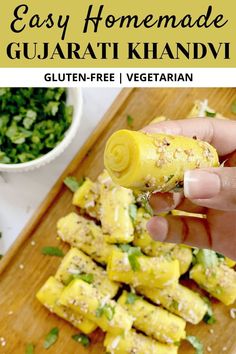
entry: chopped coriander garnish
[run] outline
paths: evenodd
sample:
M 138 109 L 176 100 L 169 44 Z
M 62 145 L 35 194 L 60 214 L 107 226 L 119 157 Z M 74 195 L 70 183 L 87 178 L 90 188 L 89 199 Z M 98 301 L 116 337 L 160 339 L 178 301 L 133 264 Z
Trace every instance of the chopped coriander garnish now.
M 31 343 L 29 343 L 28 345 L 27 343 L 25 350 L 25 354 L 34 354 L 35 345 Z
M 216 254 L 214 251 L 206 249 L 200 249 L 196 255 L 197 262 L 201 264 L 206 268 L 210 268 L 216 266 L 218 262 L 218 259 Z
M 72 335 L 72 339 L 76 341 L 77 342 L 81 343 L 84 347 L 88 347 L 90 344 L 90 338 L 84 334 L 80 333 L 78 334 Z
M 46 335 L 43 346 L 44 346 L 45 349 L 49 349 L 57 340 L 59 335 L 59 329 L 57 327 L 53 327 L 55 328 L 52 328 L 50 332 Z
M 207 111 L 206 109 L 205 113 L 207 117 L 215 117 L 216 116 L 216 112 L 212 111 Z
M 234 114 L 236 114 L 236 100 L 232 103 L 231 108 L 231 112 Z
M 72 192 L 76 192 L 79 187 L 84 183 L 84 178 L 82 178 L 79 180 L 76 179 L 78 178 L 71 176 L 64 178 L 64 183 Z
M 63 257 L 64 255 L 63 251 L 57 247 L 48 246 L 44 246 L 46 247 L 43 247 L 41 251 L 43 255 L 55 256 L 59 257 Z
M 28 162 L 44 155 L 53 149 L 64 137 L 66 132 L 70 126 L 72 121 L 73 107 L 66 104 L 66 98 L 67 94 L 65 88 L 1 88 L 0 95 L 0 105 L 1 109 L 0 120 L 0 163 L 13 164 Z
M 129 214 L 132 221 L 133 222 L 135 222 L 137 214 L 137 208 L 136 204 L 130 204 L 129 207 Z
M 207 307 L 207 311 L 203 319 L 204 322 L 208 324 L 214 324 L 216 321 L 216 319 L 213 312 L 212 305 L 210 301 L 207 297 L 205 297 L 202 299 L 206 302 L 208 309 Z
M 140 269 L 140 265 L 137 258 L 142 255 L 142 252 L 141 252 L 139 247 L 133 247 L 127 244 L 120 244 L 119 247 L 122 251 L 128 253 L 128 259 L 131 267 L 133 271 L 139 271 Z
M 126 304 L 132 304 L 140 297 L 135 294 L 136 293 L 131 292 L 129 293 L 128 293 L 126 301 Z
M 139 200 L 137 201 L 139 201 L 141 205 L 144 209 L 149 215 L 153 216 L 153 211 L 149 203 L 148 196 L 147 194 L 142 194 L 139 198 Z
M 198 354 L 202 354 L 204 353 L 203 349 L 203 345 L 197 337 L 193 336 L 186 336 L 186 340 L 192 345 L 195 350 L 195 353 Z
M 4 257 L 2 256 L 4 255 L 0 254 L 0 260 Z
M 133 127 L 132 126 L 134 119 L 132 116 L 128 115 L 127 116 L 127 123 L 129 127 Z
M 103 314 L 110 322 L 114 316 L 115 311 L 115 307 L 112 306 L 108 304 L 103 305 L 105 306 L 99 306 L 96 310 L 96 317 L 101 317 Z
M 225 256 L 217 252 L 216 253 L 217 257 L 220 259 L 224 260 L 225 258 Z
M 82 274 L 74 275 L 73 278 L 76 279 L 80 279 L 90 284 L 94 281 L 94 276 L 93 274 L 81 273 Z
M 177 301 L 174 299 L 172 299 L 171 306 L 173 309 L 178 310 L 179 309 L 179 305 L 178 301 Z

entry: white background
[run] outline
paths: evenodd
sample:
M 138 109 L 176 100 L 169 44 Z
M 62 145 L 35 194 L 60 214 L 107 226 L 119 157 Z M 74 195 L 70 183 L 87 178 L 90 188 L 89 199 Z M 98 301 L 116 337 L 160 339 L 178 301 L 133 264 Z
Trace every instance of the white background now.
M 19 173 L 3 173 L 4 182 L 0 175 L 0 232 L 2 232 L 2 237 L 0 240 L 0 254 L 4 254 L 17 237 L 20 232 L 47 194 L 60 175 L 101 119 L 104 114 L 122 88 L 83 88 L 83 96 L 84 102 L 81 126 L 77 135 L 65 152 L 49 164 L 34 171 Z

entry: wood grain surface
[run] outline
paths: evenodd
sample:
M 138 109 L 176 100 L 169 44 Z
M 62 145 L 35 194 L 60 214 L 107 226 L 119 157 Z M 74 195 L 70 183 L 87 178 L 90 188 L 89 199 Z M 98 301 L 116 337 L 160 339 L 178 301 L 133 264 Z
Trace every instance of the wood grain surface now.
M 211 106 L 228 117 L 234 118 L 230 110 L 231 104 L 236 98 L 236 90 L 228 88 L 190 88 L 158 89 L 149 88 L 145 89 L 124 89 L 109 110 L 102 121 L 72 161 L 55 185 L 39 209 L 8 252 L 0 262 L 0 336 L 6 340 L 6 344 L 3 348 L 0 342 L 0 353 L 7 354 L 24 354 L 26 343 L 35 343 L 35 353 L 80 354 L 90 353 L 99 354 L 105 352 L 102 345 L 103 335 L 99 329 L 91 335 L 92 343 L 87 350 L 71 339 L 71 335 L 78 332 L 71 325 L 51 314 L 35 299 L 35 294 L 49 276 L 54 274 L 61 260 L 60 258 L 41 255 L 41 248 L 45 246 L 58 246 L 66 251 L 68 247 L 56 238 L 56 223 L 58 219 L 74 209 L 71 203 L 72 195 L 63 184 L 63 180 L 66 175 L 74 175 L 78 177 L 87 176 L 94 178 L 103 170 L 103 153 L 106 140 L 116 129 L 127 128 L 127 115 L 134 117 L 133 128 L 137 130 L 147 124 L 150 120 L 159 115 L 164 115 L 172 119 L 184 118 L 189 112 L 195 99 L 208 99 Z M 197 326 L 187 325 L 188 334 L 196 335 L 201 339 L 205 347 L 210 346 L 213 354 L 236 354 L 236 321 L 229 316 L 229 308 L 215 301 L 214 305 L 217 321 L 214 325 L 210 326 L 203 323 Z M 56 325 L 60 330 L 59 338 L 56 344 L 48 350 L 43 349 L 44 336 Z M 180 354 L 191 354 L 195 351 L 185 342 L 181 347 Z

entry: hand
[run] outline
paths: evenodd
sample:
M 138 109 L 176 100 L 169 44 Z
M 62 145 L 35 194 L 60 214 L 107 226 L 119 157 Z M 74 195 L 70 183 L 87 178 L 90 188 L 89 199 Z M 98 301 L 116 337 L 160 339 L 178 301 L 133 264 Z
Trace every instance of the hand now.
M 217 149 L 221 162 L 225 162 L 223 167 L 198 169 L 185 172 L 184 179 L 184 193 L 156 193 L 151 196 L 150 203 L 155 213 L 177 209 L 193 213 L 202 213 L 206 215 L 205 219 L 193 217 L 177 216 L 168 216 L 164 218 L 159 216 L 153 217 L 149 222 L 147 226 L 149 232 L 154 239 L 160 241 L 176 243 L 182 243 L 201 248 L 210 248 L 231 258 L 236 259 L 236 122 L 228 120 L 199 118 L 195 119 L 172 121 L 166 121 L 145 127 L 143 130 L 150 133 L 163 133 L 187 136 L 191 137 L 196 136 L 201 140 L 207 141 Z

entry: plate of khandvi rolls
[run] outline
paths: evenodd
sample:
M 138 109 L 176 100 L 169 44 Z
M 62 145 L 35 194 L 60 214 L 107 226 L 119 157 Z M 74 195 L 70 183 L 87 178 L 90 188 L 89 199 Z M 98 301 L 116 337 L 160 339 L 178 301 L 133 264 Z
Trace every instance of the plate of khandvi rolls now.
M 65 173 L 63 179 L 66 186 L 62 187 L 63 194 L 56 197 L 48 213 L 37 228 L 30 230 L 37 247 L 41 248 L 48 244 L 47 235 L 41 236 L 42 232 L 50 232 L 50 242 L 54 240 L 49 252 L 38 256 L 38 268 L 31 275 L 36 273 L 34 291 L 30 292 L 30 306 L 26 304 L 25 317 L 31 311 L 33 327 L 37 324 L 38 335 L 30 331 L 21 342 L 22 348 L 31 345 L 35 353 L 49 352 L 66 354 L 75 353 L 146 354 L 234 353 L 236 348 L 234 339 L 228 335 L 236 330 L 235 316 L 236 282 L 235 261 L 211 250 L 194 248 L 181 244 L 174 244 L 154 241 L 149 234 L 146 225 L 152 216 L 152 211 L 148 202 L 149 195 L 154 191 L 164 192 L 182 189 L 184 169 L 220 166 L 216 150 L 208 143 L 184 137 L 161 134 L 147 134 L 117 122 L 117 128 L 106 132 L 100 146 L 95 146 L 94 156 L 88 155 L 78 167 L 78 174 Z M 208 116 L 224 119 L 222 115 L 208 105 L 207 100 L 192 100 L 187 117 Z M 165 121 L 165 116 L 159 116 L 138 123 Z M 221 91 L 213 91 L 212 96 L 216 101 Z M 12 345 L 10 353 L 17 353 L 17 346 Z M 11 302 L 4 293 L 8 311 Z M 187 214 L 173 209 L 172 215 Z M 27 254 L 25 269 L 32 258 Z M 21 293 L 28 282 L 26 278 L 23 282 Z M 21 309 L 24 302 L 18 298 L 18 305 Z M 191 94 L 188 100 L 195 98 L 195 90 Z M 18 283 L 25 274 L 21 271 Z M 204 214 L 197 214 L 197 217 L 204 218 Z M 99 157 L 96 162 L 96 150 Z M 102 162 L 104 154 L 104 167 Z

